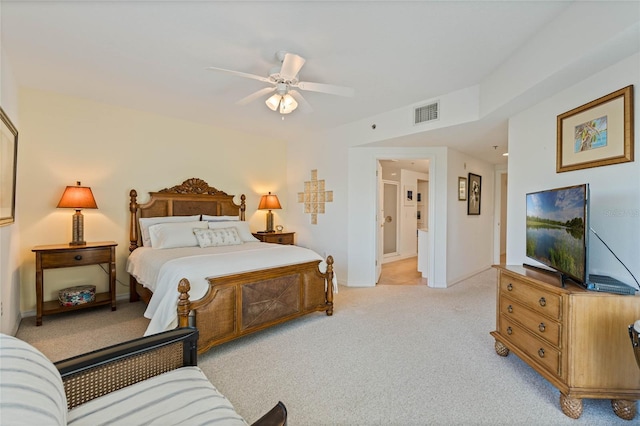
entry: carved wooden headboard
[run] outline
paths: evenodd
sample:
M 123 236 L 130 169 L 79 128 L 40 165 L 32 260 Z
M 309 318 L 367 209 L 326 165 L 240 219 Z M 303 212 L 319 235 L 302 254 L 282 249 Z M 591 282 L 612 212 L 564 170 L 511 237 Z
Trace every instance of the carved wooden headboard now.
M 241 204 L 237 205 L 233 200 L 234 196 L 209 186 L 206 181 L 196 178 L 186 179 L 182 184 L 170 188 L 166 188 L 156 192 L 150 192 L 150 200 L 144 204 L 137 204 L 137 191 L 132 189 L 129 194 L 130 198 L 130 253 L 140 246 L 139 218 L 173 216 L 184 216 L 202 214 L 214 216 L 237 216 L 243 221 L 245 220 L 246 198 L 244 194 L 240 195 Z

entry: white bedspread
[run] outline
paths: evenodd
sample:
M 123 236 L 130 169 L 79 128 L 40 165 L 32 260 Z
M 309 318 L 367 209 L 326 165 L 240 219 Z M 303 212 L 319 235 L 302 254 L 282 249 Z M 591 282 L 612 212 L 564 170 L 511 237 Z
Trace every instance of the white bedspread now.
M 198 300 L 206 294 L 209 286 L 207 278 L 294 264 L 316 260 L 321 260 L 320 269 L 324 273 L 326 265 L 321 256 L 309 249 L 292 245 L 284 245 L 255 242 L 232 246 L 200 248 L 192 247 L 165 249 L 157 249 L 141 247 L 132 252 L 127 261 L 127 271 L 142 285 L 154 292 L 144 315 L 151 320 L 146 332 L 145 336 L 177 327 L 177 304 L 179 293 L 177 289 L 179 281 L 186 277 L 190 283 L 190 300 Z M 333 288 L 337 293 L 337 281 L 334 273 Z

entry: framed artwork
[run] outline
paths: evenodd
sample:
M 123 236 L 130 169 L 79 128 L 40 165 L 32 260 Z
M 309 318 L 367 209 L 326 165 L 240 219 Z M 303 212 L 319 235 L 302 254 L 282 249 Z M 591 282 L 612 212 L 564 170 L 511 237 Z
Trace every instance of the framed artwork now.
M 466 201 L 467 197 L 467 178 L 463 177 L 459 177 L 458 180 L 458 200 L 462 201 Z
M 18 131 L 0 106 L 0 226 L 9 224 L 15 222 L 15 201 L 16 179 L 17 151 Z
M 556 173 L 634 161 L 633 118 L 633 85 L 624 88 L 557 116 L 557 160 Z
M 467 204 L 467 215 L 480 215 L 481 195 L 481 176 L 469 172 L 468 177 L 468 187 L 469 185 Z
M 416 194 L 417 194 L 415 185 L 405 185 L 404 188 L 404 192 L 405 196 L 404 203 L 405 206 L 411 206 L 415 205 L 416 201 Z

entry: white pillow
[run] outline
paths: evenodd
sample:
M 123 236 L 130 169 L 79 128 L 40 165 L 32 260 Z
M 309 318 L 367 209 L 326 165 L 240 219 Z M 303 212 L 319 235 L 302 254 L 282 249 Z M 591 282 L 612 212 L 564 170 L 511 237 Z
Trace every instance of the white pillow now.
M 194 229 L 193 231 L 201 248 L 219 246 L 239 245 L 243 243 L 235 227 L 228 227 L 230 228 L 210 229 Z
M 218 216 L 204 215 L 203 213 L 201 220 L 204 221 L 212 221 L 216 222 L 221 221 L 239 221 L 239 216 Z
M 13 425 L 24 424 L 55 425 L 67 425 L 67 400 L 61 377 L 55 365 L 37 349 L 23 341 L 8 335 L 0 334 L 0 352 L 2 360 L 2 392 L 2 424 Z
M 183 247 L 194 247 L 199 245 L 193 230 L 196 229 L 207 229 L 207 222 L 197 221 L 193 222 L 163 223 L 150 226 L 149 231 L 151 242 L 151 247 L 155 249 L 161 249 Z
M 139 220 L 141 237 L 143 246 L 148 247 L 152 247 L 152 245 L 149 234 L 149 227 L 155 224 L 164 223 L 184 222 L 195 221 L 200 221 L 200 215 L 194 215 L 192 216 L 172 216 L 160 217 L 140 218 Z
M 253 236 L 249 228 L 249 224 L 244 221 L 227 221 L 225 222 L 208 222 L 208 227 L 211 229 L 218 229 L 231 227 L 235 227 L 239 235 L 243 242 L 259 242 L 259 240 Z

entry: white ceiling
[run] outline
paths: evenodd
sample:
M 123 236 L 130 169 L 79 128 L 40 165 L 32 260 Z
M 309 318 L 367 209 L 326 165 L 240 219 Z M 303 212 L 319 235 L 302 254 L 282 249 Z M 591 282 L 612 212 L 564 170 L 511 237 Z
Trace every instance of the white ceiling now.
M 288 140 L 372 116 L 480 83 L 571 2 L 562 1 L 377 1 L 259 1 L 255 2 L 237 1 L 29 1 L 11 2 L 1 1 L 2 46 L 18 84 L 104 102 Z M 262 99 L 241 107 L 234 102 L 266 86 L 262 82 L 204 69 L 213 66 L 266 76 L 276 62 L 275 53 L 281 49 L 302 55 L 307 61 L 300 73 L 300 80 L 354 87 L 356 95 L 352 99 L 307 91 L 303 94 L 315 111 L 306 115 L 296 110 L 283 121 L 278 113 L 268 110 Z M 449 145 L 499 164 L 505 158 L 492 152 L 494 144 L 505 150 L 507 135 L 506 121 L 493 121 L 433 132 L 432 144 Z M 410 146 L 425 143 L 422 139 L 402 138 L 395 144 Z

